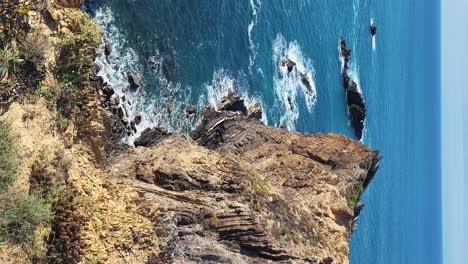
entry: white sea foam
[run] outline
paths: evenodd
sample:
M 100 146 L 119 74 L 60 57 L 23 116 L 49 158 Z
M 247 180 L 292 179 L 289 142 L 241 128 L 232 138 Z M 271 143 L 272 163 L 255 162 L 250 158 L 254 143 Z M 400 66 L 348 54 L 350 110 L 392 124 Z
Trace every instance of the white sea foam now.
M 375 35 L 371 37 L 372 44 L 372 48 L 374 52 L 376 49 L 376 39 Z M 374 20 L 372 17 L 370 20 L 370 25 L 373 25 L 374 24 Z
M 257 53 L 257 45 L 255 45 L 252 34 L 254 27 L 257 25 L 258 21 L 258 12 L 259 14 L 261 8 L 261 4 L 262 4 L 260 0 L 254 1 L 256 0 L 250 0 L 250 4 L 252 11 L 253 18 L 250 22 L 248 26 L 248 37 L 250 53 L 249 58 L 249 69 L 250 73 L 252 73 L 251 68 L 252 70 L 252 66 L 255 64 Z
M 213 77 L 211 83 L 207 83 L 204 85 L 206 92 L 206 97 L 201 97 L 198 104 L 201 106 L 208 104 L 216 108 L 217 109 L 218 105 L 222 98 L 230 92 L 230 91 L 238 94 L 242 97 L 247 108 L 252 106 L 258 102 L 263 110 L 265 109 L 264 105 L 261 99 L 255 96 L 250 95 L 245 88 L 244 85 L 240 84 L 229 72 L 223 69 L 220 69 L 214 72 Z M 267 115 L 265 111 L 262 117 L 262 122 L 266 124 L 268 123 Z
M 312 112 L 316 103 L 317 99 L 315 80 L 315 72 L 311 60 L 304 57 L 299 44 L 295 41 L 287 43 L 284 37 L 279 33 L 272 44 L 273 48 L 273 64 L 275 68 L 275 73 L 273 77 L 273 81 L 275 93 L 279 101 L 280 107 L 280 111 L 283 113 L 280 118 L 281 125 L 286 125 L 291 130 L 295 130 L 296 123 L 299 116 L 299 106 L 297 100 L 299 94 L 303 94 L 308 111 Z M 296 68 L 290 74 L 286 66 L 281 66 L 281 60 L 290 59 L 296 63 Z M 301 78 L 298 72 L 305 73 L 308 79 L 309 79 L 311 88 L 310 90 L 302 83 Z
M 190 94 L 191 89 L 182 89 L 181 85 L 177 83 L 168 82 L 164 77 L 161 70 L 162 60 L 160 60 L 159 51 L 155 50 L 156 66 L 153 73 L 161 86 L 154 96 L 145 95 L 144 88 L 145 87 L 144 78 L 141 82 L 141 88 L 137 91 L 130 91 L 126 73 L 131 72 L 142 78 L 144 66 L 139 61 L 146 61 L 146 58 L 139 58 L 137 52 L 129 46 L 124 36 L 115 25 L 115 19 L 112 11 L 108 8 L 102 8 L 96 11 L 96 18 L 100 27 L 103 29 L 105 39 L 112 48 L 112 52 L 107 58 L 104 54 L 104 45 L 99 48 L 96 63 L 100 68 L 99 76 L 103 77 L 104 81 L 110 84 L 119 98 L 125 96 L 125 103 L 120 103 L 125 115 L 129 120 L 133 120 L 137 113 L 142 116 L 142 122 L 136 127 L 138 132 L 123 139 L 127 144 L 133 144 L 134 140 L 139 137 L 142 131 L 146 128 L 157 126 L 163 127 L 170 132 L 179 133 L 186 133 L 191 130 L 196 118 L 185 118 L 185 111 Z M 165 109 L 170 104 L 171 114 Z
M 355 58 L 351 58 L 351 62 L 350 60 L 348 67 L 348 76 L 355 82 L 356 82 L 359 93 L 363 94 L 362 93 L 362 92 L 358 74 L 359 70 L 357 64 L 352 60 Z M 344 61 L 344 57 L 342 56 L 340 40 L 338 42 L 338 50 L 339 58 L 341 65 L 341 69 L 340 73 L 343 71 L 345 62 Z

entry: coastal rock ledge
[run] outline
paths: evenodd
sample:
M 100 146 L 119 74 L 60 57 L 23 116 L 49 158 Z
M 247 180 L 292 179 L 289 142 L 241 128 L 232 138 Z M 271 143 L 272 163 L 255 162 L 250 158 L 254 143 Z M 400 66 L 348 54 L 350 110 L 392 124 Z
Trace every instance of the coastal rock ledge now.
M 200 127 L 193 134 L 192 139 L 168 134 L 161 135 L 160 130 L 148 130 L 139 142 L 150 142 L 128 150 L 108 163 L 105 169 L 111 179 L 128 182 L 138 192 L 144 204 L 151 205 L 153 209 L 146 211 L 146 218 L 153 214 L 159 243 L 158 253 L 149 257 L 148 263 L 315 263 L 319 264 L 348 263 L 349 247 L 349 238 L 355 218 L 360 210 L 354 210 L 360 195 L 367 186 L 376 172 L 379 162 L 379 154 L 363 145 L 344 136 L 335 134 L 320 134 L 312 135 L 289 132 L 281 129 L 265 126 L 259 121 L 237 113 L 207 109 Z M 152 134 L 157 135 L 153 141 L 147 138 Z

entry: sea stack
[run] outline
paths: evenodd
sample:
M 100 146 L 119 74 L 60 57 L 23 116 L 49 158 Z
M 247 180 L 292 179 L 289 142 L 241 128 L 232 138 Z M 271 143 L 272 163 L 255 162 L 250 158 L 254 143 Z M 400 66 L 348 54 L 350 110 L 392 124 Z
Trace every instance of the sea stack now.
M 354 133 L 359 141 L 362 137 L 363 130 L 364 128 L 364 124 L 367 112 L 365 102 L 356 82 L 350 78 L 348 72 L 351 53 L 351 49 L 347 46 L 346 42 L 342 36 L 340 39 L 340 54 L 343 60 L 342 75 L 344 89 L 346 97 L 348 112 L 351 123 L 354 130 Z
M 377 28 L 374 23 L 371 23 L 370 30 L 372 37 L 375 36 Z

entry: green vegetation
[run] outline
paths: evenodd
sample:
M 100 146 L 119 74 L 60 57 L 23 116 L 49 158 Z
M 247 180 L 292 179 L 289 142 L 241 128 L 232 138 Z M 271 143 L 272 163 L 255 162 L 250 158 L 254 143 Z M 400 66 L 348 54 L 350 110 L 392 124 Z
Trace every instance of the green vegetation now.
M 45 51 L 48 44 L 46 36 L 41 35 L 33 35 L 28 37 L 21 43 L 20 48 L 20 54 L 24 61 L 30 63 L 34 66 L 36 70 L 40 70 L 43 66 L 45 59 Z
M 47 224 L 52 218 L 52 213 L 51 206 L 44 199 L 22 193 L 6 193 L 6 197 L 2 197 L 2 206 L 0 210 L 0 243 L 7 240 L 14 243 L 21 243 L 31 241 L 35 238 L 34 234 L 37 227 L 42 224 Z
M 91 21 L 84 17 L 80 22 L 78 31 L 73 33 L 66 34 L 64 38 L 61 40 L 60 47 L 60 51 L 57 60 L 57 76 L 59 80 L 77 86 L 87 84 L 94 65 L 94 61 L 96 54 L 96 50 L 101 42 L 101 33 L 96 24 L 96 21 Z
M 345 196 L 347 200 L 347 203 L 350 208 L 354 208 L 354 207 L 358 201 L 359 198 L 364 189 L 362 185 L 358 185 L 360 186 L 356 186 L 348 187 L 345 193 Z
M 8 124 L 0 121 L 0 242 L 9 241 L 15 243 L 21 243 L 33 240 L 36 227 L 41 224 L 45 224 L 50 221 L 52 214 L 51 206 L 44 199 L 22 192 L 12 191 L 10 187 L 16 179 L 18 174 L 19 163 L 17 159 L 17 154 L 10 128 Z
M 12 49 L 7 45 L 2 49 L 0 51 L 0 76 L 7 76 L 10 72 L 15 72 L 19 64 L 23 61 L 19 56 L 18 52 L 17 52 Z
M 6 123 L 0 121 L 0 192 L 4 192 L 15 180 L 17 176 L 18 163 L 16 155 L 16 150 L 14 145 L 14 141 L 9 127 Z

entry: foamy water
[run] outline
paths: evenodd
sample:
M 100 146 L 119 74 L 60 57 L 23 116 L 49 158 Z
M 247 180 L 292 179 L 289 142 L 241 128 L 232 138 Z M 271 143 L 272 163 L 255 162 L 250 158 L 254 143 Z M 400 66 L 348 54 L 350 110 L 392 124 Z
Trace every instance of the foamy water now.
M 273 77 L 273 82 L 275 94 L 276 94 L 283 112 L 280 118 L 280 125 L 286 125 L 291 130 L 295 130 L 297 121 L 299 117 L 299 111 L 298 96 L 300 95 L 304 97 L 308 111 L 312 112 L 317 101 L 317 94 L 314 76 L 315 74 L 311 59 L 304 58 L 301 48 L 296 41 L 287 42 L 281 34 L 278 34 L 272 44 L 273 54 L 272 58 L 275 69 L 275 73 Z M 296 63 L 295 69 L 289 73 L 286 66 L 281 66 L 281 60 L 290 59 Z M 306 75 L 310 82 L 311 90 L 309 90 L 302 82 L 298 71 Z

